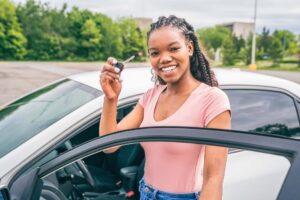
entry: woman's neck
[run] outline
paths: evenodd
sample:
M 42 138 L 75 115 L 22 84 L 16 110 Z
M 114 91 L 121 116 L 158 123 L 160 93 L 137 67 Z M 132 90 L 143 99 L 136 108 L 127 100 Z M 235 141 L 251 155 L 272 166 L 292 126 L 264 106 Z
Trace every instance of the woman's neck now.
M 171 95 L 187 95 L 189 94 L 196 88 L 201 84 L 201 82 L 192 77 L 192 78 L 185 79 L 183 80 L 179 80 L 178 82 L 174 83 L 167 83 L 167 87 L 166 94 Z

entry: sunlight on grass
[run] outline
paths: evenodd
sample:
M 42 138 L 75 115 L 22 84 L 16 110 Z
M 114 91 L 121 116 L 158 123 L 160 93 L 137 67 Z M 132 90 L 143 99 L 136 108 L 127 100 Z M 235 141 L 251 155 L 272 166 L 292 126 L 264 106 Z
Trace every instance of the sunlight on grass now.
M 256 62 L 258 71 L 259 70 L 273 70 L 292 71 L 300 71 L 300 66 L 296 63 L 285 63 L 273 64 L 275 63 L 269 60 L 264 60 L 266 61 L 258 61 Z M 228 66 L 224 66 L 221 62 L 217 62 L 211 61 L 211 66 L 215 67 L 224 68 L 236 68 L 245 69 L 249 69 L 249 65 L 247 65 L 243 62 L 238 62 L 234 65 Z

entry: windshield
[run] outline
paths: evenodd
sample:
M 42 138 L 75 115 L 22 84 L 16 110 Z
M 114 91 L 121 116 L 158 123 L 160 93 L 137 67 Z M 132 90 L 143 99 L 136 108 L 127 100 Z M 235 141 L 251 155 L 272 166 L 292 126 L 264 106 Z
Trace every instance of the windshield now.
M 98 90 L 77 82 L 67 79 L 64 80 L 43 88 L 20 99 L 10 104 L 0 111 L 0 158 L 6 154 L 42 131 L 62 118 L 88 102 L 102 95 L 102 92 Z

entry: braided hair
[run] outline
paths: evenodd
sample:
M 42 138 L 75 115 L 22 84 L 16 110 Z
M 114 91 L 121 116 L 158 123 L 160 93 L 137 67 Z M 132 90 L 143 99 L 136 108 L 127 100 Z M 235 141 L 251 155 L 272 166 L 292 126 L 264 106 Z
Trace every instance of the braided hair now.
M 171 15 L 168 17 L 162 16 L 155 22 L 151 24 L 150 29 L 147 33 L 147 40 L 149 40 L 150 34 L 154 31 L 162 27 L 171 27 L 176 28 L 182 32 L 182 33 L 185 37 L 187 41 L 191 41 L 193 45 L 194 49 L 193 55 L 190 58 L 190 67 L 191 73 L 194 78 L 211 86 L 218 86 L 218 82 L 213 71 L 211 69 L 209 63 L 207 59 L 200 48 L 197 37 L 195 34 L 194 28 L 187 22 L 183 18 L 179 18 L 173 15 Z M 166 84 L 158 75 L 154 80 L 159 82 L 159 84 Z

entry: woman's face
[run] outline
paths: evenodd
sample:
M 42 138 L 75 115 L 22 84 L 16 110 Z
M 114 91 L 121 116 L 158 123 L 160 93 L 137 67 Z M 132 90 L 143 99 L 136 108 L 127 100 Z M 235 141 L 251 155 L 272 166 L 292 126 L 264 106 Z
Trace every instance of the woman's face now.
M 155 73 L 167 83 L 174 83 L 181 79 L 182 77 L 187 76 L 192 76 L 189 69 L 190 65 L 189 57 L 193 55 L 193 47 L 192 43 L 187 41 L 182 33 L 178 29 L 170 27 L 162 27 L 152 32 L 149 37 L 148 44 L 148 50 L 150 57 L 150 61 Z

